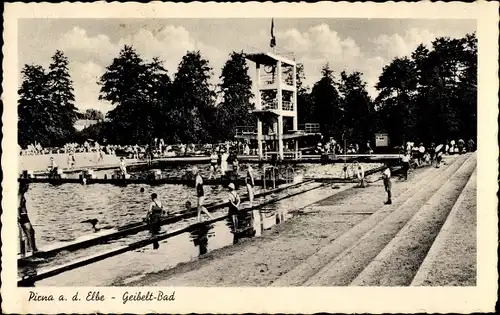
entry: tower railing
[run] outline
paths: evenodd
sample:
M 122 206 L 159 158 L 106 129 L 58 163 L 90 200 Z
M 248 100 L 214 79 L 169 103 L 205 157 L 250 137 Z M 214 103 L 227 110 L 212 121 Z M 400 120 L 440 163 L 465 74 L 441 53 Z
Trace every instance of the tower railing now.
M 236 126 L 235 129 L 235 134 L 238 136 L 244 135 L 255 134 L 257 133 L 257 128 L 254 126 Z
M 293 111 L 294 109 L 293 103 L 290 101 L 282 101 L 282 109 L 288 111 Z
M 307 123 L 299 125 L 299 130 L 301 130 L 305 132 L 306 133 L 320 133 L 320 124 L 318 123 Z

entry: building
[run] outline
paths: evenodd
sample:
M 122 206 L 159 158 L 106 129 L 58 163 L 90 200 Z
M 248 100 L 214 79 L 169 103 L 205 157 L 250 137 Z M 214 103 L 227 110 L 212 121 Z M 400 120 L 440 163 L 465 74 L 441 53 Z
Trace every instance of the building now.
M 77 120 L 74 125 L 74 127 L 77 131 L 81 131 L 86 128 L 98 123 L 100 121 L 96 120 L 80 119 L 82 120 Z

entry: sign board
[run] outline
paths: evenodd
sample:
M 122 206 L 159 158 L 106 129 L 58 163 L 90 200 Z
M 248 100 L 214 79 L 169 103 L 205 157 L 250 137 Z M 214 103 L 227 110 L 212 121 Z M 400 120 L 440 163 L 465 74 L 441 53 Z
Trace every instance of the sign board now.
M 389 139 L 388 134 L 384 133 L 378 133 L 376 134 L 375 135 L 375 146 L 378 147 L 387 147 L 389 144 Z

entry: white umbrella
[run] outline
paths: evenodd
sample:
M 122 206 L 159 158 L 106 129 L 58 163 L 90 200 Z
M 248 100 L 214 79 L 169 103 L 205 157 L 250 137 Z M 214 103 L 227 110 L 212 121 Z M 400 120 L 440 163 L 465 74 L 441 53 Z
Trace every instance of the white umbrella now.
M 439 152 L 443 147 L 443 144 L 438 145 L 435 149 L 435 152 Z

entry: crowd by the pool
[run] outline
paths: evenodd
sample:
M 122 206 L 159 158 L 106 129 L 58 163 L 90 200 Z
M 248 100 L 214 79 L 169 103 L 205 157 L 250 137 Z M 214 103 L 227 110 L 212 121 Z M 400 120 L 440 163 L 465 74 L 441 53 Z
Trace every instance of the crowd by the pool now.
M 215 153 L 219 155 L 225 152 L 231 155 L 235 154 L 240 155 L 257 155 L 257 146 L 244 140 L 227 141 L 213 144 L 166 144 L 163 139 L 155 138 L 150 145 L 128 145 L 100 144 L 96 141 L 90 140 L 83 143 L 68 143 L 61 147 L 43 147 L 37 142 L 29 145 L 25 148 L 19 147 L 20 155 L 41 155 L 87 153 L 95 153 L 101 156 L 106 155 L 115 155 L 130 159 L 137 159 L 192 156 L 209 156 Z M 307 151 L 311 154 L 374 154 L 373 146 L 369 141 L 361 145 L 357 143 L 338 141 L 333 138 L 325 139 L 322 137 L 315 146 L 310 146 Z M 442 143 L 444 153 L 449 154 L 461 153 L 465 151 L 471 151 L 475 150 L 475 142 L 471 139 L 466 142 L 461 138 L 457 141 L 453 140 Z M 396 147 L 401 154 L 407 153 L 409 149 L 413 155 L 419 155 L 418 151 L 426 148 L 422 142 L 415 146 L 415 142 L 407 142 L 404 146 Z M 436 143 L 427 143 L 427 155 L 431 155 L 431 151 L 436 147 Z M 274 151 L 271 146 L 264 144 L 263 149 L 264 152 L 270 152 Z M 293 150 L 285 141 L 284 146 L 284 152 Z

